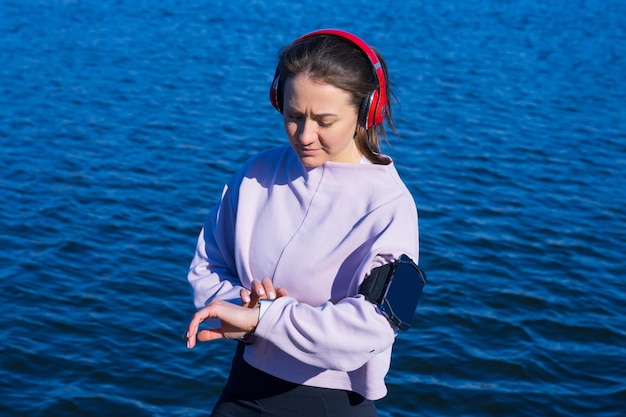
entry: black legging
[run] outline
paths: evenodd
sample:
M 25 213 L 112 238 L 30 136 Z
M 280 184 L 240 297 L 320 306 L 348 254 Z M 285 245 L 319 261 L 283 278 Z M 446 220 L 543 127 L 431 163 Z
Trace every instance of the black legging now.
M 377 417 L 378 415 L 373 401 L 369 400 L 354 392 L 332 389 L 313 387 L 293 383 L 280 379 L 254 368 L 243 359 L 244 343 L 238 343 L 231 370 L 227 383 L 210 417 Z

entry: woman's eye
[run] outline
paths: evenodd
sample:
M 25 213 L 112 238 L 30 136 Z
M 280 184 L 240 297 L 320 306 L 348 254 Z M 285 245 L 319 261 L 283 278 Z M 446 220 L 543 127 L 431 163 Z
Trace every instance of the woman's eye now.
M 331 126 L 333 124 L 329 122 L 325 122 L 319 121 L 318 124 L 321 127 L 326 128 Z

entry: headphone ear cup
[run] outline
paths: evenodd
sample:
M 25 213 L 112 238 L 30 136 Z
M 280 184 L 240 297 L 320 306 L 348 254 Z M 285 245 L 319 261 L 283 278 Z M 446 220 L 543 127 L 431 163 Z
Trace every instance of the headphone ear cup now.
M 366 98 L 362 101 L 359 112 L 359 121 L 360 125 L 367 129 L 371 128 L 383 122 L 385 115 L 385 111 L 384 106 L 379 109 L 380 104 L 379 89 L 377 89 L 370 92 Z
M 280 104 L 278 87 L 279 83 L 279 79 L 280 77 L 278 73 L 277 73 L 271 85 L 269 93 L 269 96 L 272 106 L 281 113 L 282 113 L 281 105 Z
M 359 125 L 365 128 L 365 129 L 369 129 L 371 124 L 370 111 L 372 107 L 372 102 L 375 91 L 372 91 L 362 100 L 359 111 L 358 120 Z

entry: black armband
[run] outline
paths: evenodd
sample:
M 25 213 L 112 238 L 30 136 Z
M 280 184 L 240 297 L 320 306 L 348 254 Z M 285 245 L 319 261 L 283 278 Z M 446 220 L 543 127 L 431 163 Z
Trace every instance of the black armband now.
M 363 294 L 367 300 L 378 306 L 383 315 L 401 330 L 407 330 L 410 326 L 423 288 L 426 282 L 426 275 L 409 257 L 403 254 L 398 260 L 373 269 L 370 274 L 359 287 L 359 294 Z

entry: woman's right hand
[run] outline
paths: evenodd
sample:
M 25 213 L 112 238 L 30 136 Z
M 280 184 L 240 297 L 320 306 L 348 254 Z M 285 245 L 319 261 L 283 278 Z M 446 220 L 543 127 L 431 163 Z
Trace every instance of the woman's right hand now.
M 206 306 L 196 312 L 193 316 L 183 337 L 187 342 L 187 348 L 192 349 L 198 341 L 203 342 L 219 339 L 240 339 L 253 332 L 259 320 L 259 313 L 253 309 L 246 308 L 220 299 L 217 299 L 212 301 Z M 220 326 L 216 328 L 200 329 L 200 324 L 206 320 L 216 318 L 220 320 Z
M 260 299 L 264 299 L 273 300 L 288 295 L 288 291 L 283 288 L 275 288 L 270 278 L 265 277 L 262 281 L 254 280 L 251 285 L 251 292 L 244 288 L 240 291 L 240 295 L 243 307 L 254 308 L 257 306 Z

